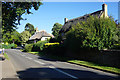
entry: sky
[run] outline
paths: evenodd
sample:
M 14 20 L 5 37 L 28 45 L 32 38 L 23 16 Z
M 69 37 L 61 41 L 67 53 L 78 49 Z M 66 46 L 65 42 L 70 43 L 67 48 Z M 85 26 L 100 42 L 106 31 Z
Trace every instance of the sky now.
M 26 15 L 22 15 L 23 18 L 27 18 L 27 20 L 25 20 L 21 21 L 21 25 L 16 26 L 18 27 L 17 31 L 21 33 L 23 30 L 24 32 L 24 28 L 27 23 L 29 23 L 33 25 L 34 25 L 35 28 L 38 27 L 38 30 L 44 30 L 48 32 L 48 33 L 52 33 L 51 28 L 52 30 L 52 28 L 55 23 L 59 23 L 63 25 L 64 23 L 64 18 L 72 19 L 75 18 L 82 16 L 86 14 L 88 14 L 102 9 L 102 6 L 103 2 L 47 2 L 43 2 L 43 6 L 42 4 L 39 8 L 40 9 L 36 11 L 33 9 L 31 9 L 31 12 L 34 14 Z M 118 2 L 104 2 L 104 3 L 108 5 L 108 14 L 109 16 L 113 16 L 113 17 L 115 20 L 118 19 Z

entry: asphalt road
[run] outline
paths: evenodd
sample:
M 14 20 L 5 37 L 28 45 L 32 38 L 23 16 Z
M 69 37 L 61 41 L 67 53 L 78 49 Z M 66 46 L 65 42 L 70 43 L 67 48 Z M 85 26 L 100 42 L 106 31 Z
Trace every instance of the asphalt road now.
M 96 79 L 94 80 L 98 79 L 102 79 L 100 80 L 106 79 L 104 80 L 117 78 L 119 77 L 118 75 L 105 72 L 88 68 L 81 66 L 79 66 L 77 65 L 64 62 L 51 60 L 40 57 L 36 55 L 31 54 L 22 52 L 16 49 L 7 49 L 6 52 L 8 55 L 10 59 L 14 66 L 17 73 L 17 75 L 20 79 L 24 78 L 27 79 L 27 78 L 31 79 L 35 78 L 35 80 L 40 79 L 44 79 L 51 80 L 56 79 L 54 80 L 59 79 L 63 79 L 67 80 L 68 78 L 68 80 L 73 79 L 78 79 L 82 80 L 81 79 L 85 80 Z

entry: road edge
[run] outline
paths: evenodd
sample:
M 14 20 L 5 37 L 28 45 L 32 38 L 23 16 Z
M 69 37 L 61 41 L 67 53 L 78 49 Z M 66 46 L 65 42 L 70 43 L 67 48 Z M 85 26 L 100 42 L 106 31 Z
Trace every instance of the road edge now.
M 103 71 L 109 73 L 115 74 L 120 76 L 120 73 L 116 73 L 114 72 L 101 69 L 100 69 L 93 67 L 88 66 L 80 64 L 73 63 L 71 62 L 66 62 L 68 63 L 77 65 L 82 66 L 87 68 L 91 68 L 97 70 Z
M 6 68 L 9 68 L 12 72 L 3 70 L 2 71 L 5 71 L 6 73 L 11 73 L 11 74 L 14 74 L 13 77 L 8 77 L 8 76 L 2 76 L 2 79 L 9 79 L 9 78 L 11 79 L 13 78 L 19 80 L 19 77 L 17 76 L 16 70 L 15 70 L 14 65 L 12 63 L 10 59 L 10 57 L 9 60 L 8 59 L 5 59 L 8 64 L 4 63 L 4 66 L 2 62 L 2 67 L 9 64 L 9 66 L 6 66 Z M 3 75 L 3 72 L 2 72 Z M 7 53 L 6 53 L 7 54 Z M 9 56 L 8 57 L 9 57 Z M 4 68 L 3 68 L 4 69 Z M 13 72 L 13 73 L 12 73 Z

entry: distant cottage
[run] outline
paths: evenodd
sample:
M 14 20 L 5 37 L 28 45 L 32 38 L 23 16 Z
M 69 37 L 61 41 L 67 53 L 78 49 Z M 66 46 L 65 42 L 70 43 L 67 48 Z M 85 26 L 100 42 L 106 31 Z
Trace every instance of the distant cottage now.
M 64 20 L 65 23 L 64 24 L 62 27 L 62 28 L 59 32 L 63 39 L 64 37 L 65 39 L 65 33 L 70 30 L 68 29 L 71 29 L 72 25 L 76 25 L 78 22 L 88 20 L 86 19 L 90 16 L 97 16 L 99 18 L 103 17 L 107 18 L 108 16 L 107 9 L 107 5 L 105 4 L 102 5 L 102 10 L 97 11 L 89 14 L 87 14 L 83 16 L 69 20 L 66 18 Z
M 51 37 L 54 38 L 54 36 L 53 35 L 48 33 L 44 30 L 39 31 L 37 27 L 36 30 L 36 31 L 34 35 L 33 35 L 29 38 L 29 42 L 34 42 L 35 43 L 40 40 L 43 41 L 44 41 L 51 38 Z

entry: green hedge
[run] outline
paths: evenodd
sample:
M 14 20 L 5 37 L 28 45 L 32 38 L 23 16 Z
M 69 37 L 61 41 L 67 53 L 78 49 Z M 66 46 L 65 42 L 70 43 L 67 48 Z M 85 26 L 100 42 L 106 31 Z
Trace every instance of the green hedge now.
M 31 52 L 33 47 L 33 44 L 26 44 L 25 47 L 25 51 L 27 52 Z
M 16 48 L 17 46 L 17 44 L 15 44 L 11 43 L 13 44 L 9 44 L 5 45 L 7 44 L 2 44 L 2 48 L 8 49 L 12 48 Z
M 101 18 L 90 16 L 89 17 L 86 21 L 82 21 L 77 23 L 74 25 L 72 25 L 71 29 L 67 32 L 65 33 L 66 39 L 65 38 L 66 42 L 66 43 L 69 49 L 77 52 L 78 50 L 79 52 L 79 48 L 87 48 L 85 47 L 94 48 L 98 48 L 100 50 L 106 49 L 110 49 L 113 45 L 114 43 L 118 41 L 117 37 L 118 29 L 115 22 L 113 18 Z
M 17 44 L 16 45 L 15 43 L 14 48 L 17 48 Z
M 120 50 L 120 44 L 113 44 L 115 45 L 111 48 L 114 49 Z
M 35 52 L 39 52 L 43 50 L 44 44 L 48 42 L 49 41 L 39 41 L 36 43 L 30 44 L 26 44 L 25 47 L 25 51 L 27 52 L 31 52 L 31 51 Z
M 62 56 L 63 56 L 66 50 L 63 44 L 53 43 L 51 43 L 47 45 L 45 44 L 44 48 L 44 52 L 47 52 L 45 53 L 55 55 Z
M 33 46 L 32 51 L 36 51 L 34 52 L 38 51 L 39 51 L 39 52 L 43 50 L 44 44 L 48 42 L 49 41 L 38 41 L 37 43 L 33 44 Z

